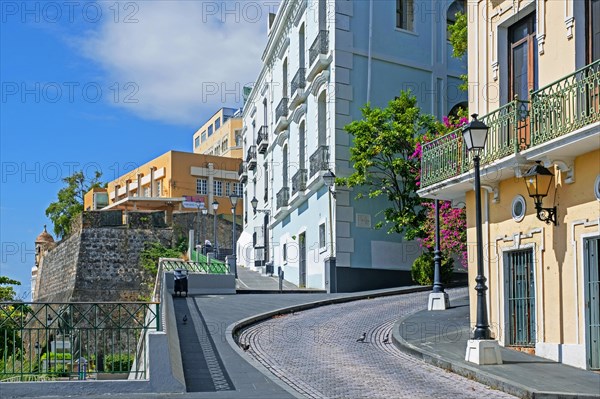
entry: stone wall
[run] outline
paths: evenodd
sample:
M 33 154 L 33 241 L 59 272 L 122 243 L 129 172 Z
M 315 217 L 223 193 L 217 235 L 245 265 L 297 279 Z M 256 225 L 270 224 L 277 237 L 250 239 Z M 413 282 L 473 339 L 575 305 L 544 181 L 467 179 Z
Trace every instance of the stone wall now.
M 203 243 L 205 239 L 209 239 L 214 246 L 214 219 L 213 215 L 200 216 L 200 220 L 198 220 L 198 212 L 177 212 L 173 214 L 173 228 L 176 241 L 184 237 L 187 241 L 189 229 L 196 231 L 196 239 Z M 217 215 L 217 235 L 220 247 L 223 249 L 232 249 L 232 227 L 233 223 L 225 219 L 221 215 Z M 237 234 L 238 239 L 242 229 L 238 223 Z M 238 217 L 237 221 L 241 221 L 241 217 Z M 206 237 L 203 236 L 203 230 Z

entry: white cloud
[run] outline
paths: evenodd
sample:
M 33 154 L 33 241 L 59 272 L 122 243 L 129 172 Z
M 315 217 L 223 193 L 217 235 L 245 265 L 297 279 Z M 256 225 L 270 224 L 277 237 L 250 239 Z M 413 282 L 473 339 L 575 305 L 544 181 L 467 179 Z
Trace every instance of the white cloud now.
M 256 79 L 261 65 L 261 56 L 267 40 L 267 21 L 269 9 L 274 3 L 253 3 L 255 7 L 249 7 L 247 1 L 144 1 L 135 3 L 138 8 L 132 17 L 139 22 L 134 23 L 114 22 L 113 17 L 103 19 L 97 29 L 77 41 L 83 54 L 95 62 L 99 63 L 106 72 L 108 81 L 119 83 L 121 97 L 116 105 L 125 107 L 141 117 L 171 123 L 198 126 L 204 118 L 221 107 L 241 105 L 242 87 Z M 135 103 L 124 102 L 126 94 L 139 101 Z M 130 9 L 121 13 L 121 19 L 134 10 Z M 135 85 L 126 86 L 129 81 Z M 133 94 L 136 87 L 140 90 Z

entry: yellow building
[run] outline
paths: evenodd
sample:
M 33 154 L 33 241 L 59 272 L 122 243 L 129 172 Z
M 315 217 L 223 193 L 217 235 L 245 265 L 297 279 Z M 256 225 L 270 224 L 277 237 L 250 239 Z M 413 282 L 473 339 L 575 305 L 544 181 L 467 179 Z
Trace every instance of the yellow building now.
M 194 210 L 193 208 L 186 208 L 184 202 L 203 202 L 211 215 L 213 212 L 211 204 L 216 200 L 219 204 L 217 214 L 231 214 L 231 205 L 229 197 L 234 192 L 241 197 L 243 191 L 238 179 L 238 171 L 242 160 L 239 159 L 174 151 L 169 151 L 164 154 L 108 183 L 106 191 L 108 198 L 108 205 L 101 209 L 148 210 L 166 210 L 168 219 L 171 211 Z M 95 209 L 93 198 L 102 193 L 102 189 L 95 189 L 87 193 L 84 199 L 84 209 Z M 236 208 L 236 214 L 241 216 L 243 209 L 242 201 L 238 201 Z
M 582 368 L 600 370 L 600 230 L 600 0 L 565 1 L 503 0 L 468 1 L 468 46 L 469 110 L 490 127 L 485 148 L 481 154 L 482 216 L 484 272 L 487 288 L 487 308 L 492 336 L 500 345 L 533 352 L 537 355 Z M 476 241 L 472 155 L 467 153 L 459 130 L 430 142 L 423 146 L 421 196 L 449 200 L 467 205 L 471 322 L 476 323 Z M 538 213 L 523 177 L 537 161 L 554 174 L 551 185 Z M 553 220 L 545 221 L 556 205 L 556 226 Z
M 243 150 L 242 145 L 242 120 L 241 116 L 236 114 L 236 110 L 229 108 L 222 108 L 212 116 L 201 128 L 197 130 L 193 137 L 193 152 L 199 154 L 204 154 L 241 159 Z

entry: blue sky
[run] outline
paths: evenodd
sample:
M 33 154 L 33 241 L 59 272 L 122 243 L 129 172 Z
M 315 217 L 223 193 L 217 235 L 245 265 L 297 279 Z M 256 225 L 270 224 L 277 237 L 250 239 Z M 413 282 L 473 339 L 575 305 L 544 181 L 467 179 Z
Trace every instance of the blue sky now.
M 91 175 L 98 169 L 103 173 L 103 180 L 108 181 L 170 149 L 192 151 L 192 134 L 209 116 L 222 106 L 235 107 L 241 105 L 241 88 L 255 79 L 260 67 L 260 58 L 267 39 L 266 32 L 267 14 L 278 2 L 197 1 L 75 2 L 30 1 L 26 2 L 0 0 L 0 161 L 1 165 L 0 198 L 0 232 L 1 254 L 0 273 L 23 282 L 17 291 L 28 300 L 30 272 L 34 262 L 34 240 L 46 223 L 51 233 L 52 226 L 44 211 L 63 184 L 61 179 L 80 169 Z

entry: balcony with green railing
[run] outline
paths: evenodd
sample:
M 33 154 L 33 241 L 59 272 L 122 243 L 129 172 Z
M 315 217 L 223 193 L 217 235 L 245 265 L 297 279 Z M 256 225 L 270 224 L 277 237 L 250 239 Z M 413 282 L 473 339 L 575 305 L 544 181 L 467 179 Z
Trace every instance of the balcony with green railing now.
M 530 101 L 523 101 L 516 99 L 479 119 L 489 126 L 488 139 L 481 157 L 482 166 L 542 144 L 596 122 L 600 121 L 600 60 L 589 65 L 551 84 L 530 93 Z M 423 144 L 421 164 L 421 189 L 460 175 L 472 169 L 472 157 L 468 155 L 466 148 L 463 142 L 461 128 Z

